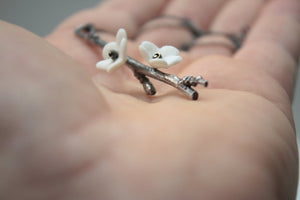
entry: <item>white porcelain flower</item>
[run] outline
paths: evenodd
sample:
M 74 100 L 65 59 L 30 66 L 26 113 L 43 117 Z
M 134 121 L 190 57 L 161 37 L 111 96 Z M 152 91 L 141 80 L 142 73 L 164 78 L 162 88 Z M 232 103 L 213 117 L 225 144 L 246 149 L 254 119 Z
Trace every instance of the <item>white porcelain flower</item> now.
M 108 72 L 112 72 L 116 70 L 120 67 L 126 62 L 127 58 L 127 52 L 126 54 L 127 48 L 127 35 L 125 30 L 123 29 L 119 29 L 117 34 L 116 37 L 116 42 L 110 42 L 105 45 L 102 52 L 104 60 L 100 61 L 95 66 L 99 69 L 105 70 Z
M 156 45 L 151 42 L 147 41 L 143 41 L 139 48 L 141 54 L 150 65 L 155 68 L 168 68 L 182 61 L 182 58 L 183 57 L 179 56 L 179 50 L 176 48 L 172 46 L 163 46 L 162 48 L 158 48 Z

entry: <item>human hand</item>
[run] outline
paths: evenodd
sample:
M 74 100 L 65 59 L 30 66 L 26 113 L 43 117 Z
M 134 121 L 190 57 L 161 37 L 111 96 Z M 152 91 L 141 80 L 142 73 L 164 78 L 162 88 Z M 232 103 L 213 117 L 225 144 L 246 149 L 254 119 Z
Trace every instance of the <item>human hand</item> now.
M 291 109 L 300 39 L 299 12 L 300 6 L 298 1 L 261 1 L 188 0 L 166 1 L 156 0 L 140 2 L 136 0 L 104 2 L 100 7 L 81 12 L 67 20 L 46 39 L 66 53 L 68 57 L 39 38 L 8 24 L 1 23 L 0 35 L 7 40 L 1 40 L 0 106 L 1 116 L 0 199 L 123 199 L 164 199 L 211 199 L 291 199 L 295 197 L 297 182 L 297 147 Z M 105 40 L 112 40 L 118 28 L 122 27 L 127 30 L 129 37 L 133 37 L 143 23 L 160 14 L 190 17 L 200 28 L 218 31 L 239 33 L 242 28 L 252 25 L 242 49 L 233 54 L 223 46 L 196 46 L 187 53 L 182 53 L 184 61 L 166 71 L 179 76 L 192 75 L 203 75 L 210 83 L 207 89 L 199 89 L 199 101 L 188 100 L 172 87 L 154 81 L 158 94 L 153 97 L 147 97 L 130 70 L 125 67 L 112 74 L 96 71 L 95 66 L 101 54 L 98 48 L 88 45 L 73 34 L 76 26 L 90 22 L 112 34 L 100 34 Z M 141 61 L 137 46 L 144 40 L 152 41 L 158 45 L 171 44 L 177 46 L 192 38 L 187 30 L 161 28 L 146 31 L 134 40 L 129 41 L 128 55 Z

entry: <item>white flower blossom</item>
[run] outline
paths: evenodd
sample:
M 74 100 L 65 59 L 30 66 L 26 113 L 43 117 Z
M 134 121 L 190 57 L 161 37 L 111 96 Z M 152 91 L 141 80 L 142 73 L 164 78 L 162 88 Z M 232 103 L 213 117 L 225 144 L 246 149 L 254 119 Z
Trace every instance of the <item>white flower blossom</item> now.
M 148 63 L 154 68 L 168 68 L 182 61 L 182 57 L 180 56 L 179 55 L 179 50 L 176 48 L 172 46 L 163 46 L 162 48 L 158 48 L 156 45 L 151 42 L 147 41 L 143 41 L 139 48 L 141 54 Z
M 120 67 L 126 62 L 127 58 L 127 35 L 125 30 L 123 29 L 119 29 L 117 34 L 116 37 L 116 42 L 110 42 L 105 45 L 102 52 L 104 60 L 100 61 L 95 66 L 99 69 L 105 70 L 108 72 L 112 72 L 116 70 Z

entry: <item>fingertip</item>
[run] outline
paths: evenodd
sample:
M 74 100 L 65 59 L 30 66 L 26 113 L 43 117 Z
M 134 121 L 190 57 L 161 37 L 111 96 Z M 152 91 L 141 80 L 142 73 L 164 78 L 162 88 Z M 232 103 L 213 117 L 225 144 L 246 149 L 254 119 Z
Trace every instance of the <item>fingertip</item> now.
M 300 1 L 296 0 L 284 0 L 286 1 L 278 0 L 273 0 L 275 1 L 271 1 L 265 8 L 266 13 L 267 12 L 270 12 L 279 15 L 283 15 L 287 14 L 295 18 L 295 20 L 300 21 Z

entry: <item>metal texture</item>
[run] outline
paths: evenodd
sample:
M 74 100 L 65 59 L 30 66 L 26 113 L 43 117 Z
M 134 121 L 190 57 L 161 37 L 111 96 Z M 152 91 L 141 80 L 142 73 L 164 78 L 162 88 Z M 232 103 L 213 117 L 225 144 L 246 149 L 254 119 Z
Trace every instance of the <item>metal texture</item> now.
M 196 101 L 198 98 L 198 93 L 192 88 L 200 84 L 206 87 L 209 83 L 200 76 L 195 77 L 191 76 L 187 76 L 182 79 L 177 76 L 170 74 L 165 73 L 154 68 L 147 66 L 128 56 L 127 57 L 126 65 L 133 71 L 135 76 L 140 82 L 142 84 L 145 91 L 147 95 L 152 95 L 156 94 L 156 90 L 153 85 L 150 81 L 146 76 L 156 79 L 176 88 L 191 99 Z M 103 40 L 96 34 L 97 30 L 92 24 L 87 24 L 77 28 L 75 31 L 76 35 L 82 38 L 87 40 L 92 43 L 97 45 L 103 47 L 108 43 Z

